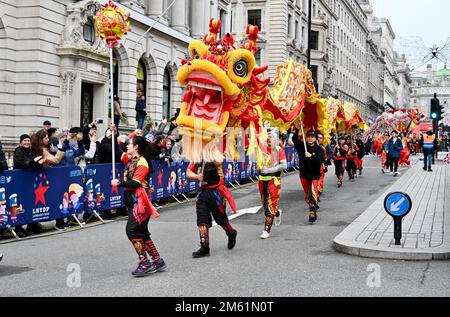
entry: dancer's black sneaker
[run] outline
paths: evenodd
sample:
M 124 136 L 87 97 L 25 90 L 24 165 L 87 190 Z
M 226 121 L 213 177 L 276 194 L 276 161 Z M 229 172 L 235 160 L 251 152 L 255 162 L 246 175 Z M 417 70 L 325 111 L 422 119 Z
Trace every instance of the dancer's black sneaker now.
M 152 268 L 152 263 L 147 259 L 140 261 L 138 266 L 131 274 L 135 277 L 142 277 L 147 275 Z
M 167 267 L 163 259 L 161 258 L 159 258 L 159 259 L 152 262 L 151 266 L 147 271 L 147 273 L 155 273 L 164 271 Z
M 317 213 L 313 211 L 310 211 L 309 214 L 309 223 L 312 224 L 316 222 L 317 218 Z
M 228 249 L 231 250 L 235 247 L 236 242 L 237 232 L 235 229 L 233 234 L 228 234 Z
M 198 251 L 192 253 L 193 258 L 200 258 L 205 257 L 210 255 L 210 250 L 209 246 L 202 245 Z

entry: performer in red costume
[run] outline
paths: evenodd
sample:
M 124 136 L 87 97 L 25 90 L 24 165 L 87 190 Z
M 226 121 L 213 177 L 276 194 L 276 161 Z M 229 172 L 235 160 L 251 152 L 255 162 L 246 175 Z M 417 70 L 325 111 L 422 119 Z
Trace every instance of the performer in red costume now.
M 281 186 L 281 172 L 287 168 L 286 156 L 284 150 L 279 146 L 277 146 L 277 141 L 278 137 L 274 133 L 269 133 L 267 144 L 267 158 L 259 176 L 259 189 L 265 214 L 265 221 L 264 230 L 260 237 L 262 239 L 269 239 L 272 226 L 275 218 L 275 225 L 277 226 L 281 224 L 281 217 L 282 211 L 278 208 Z
M 165 262 L 160 256 L 150 236 L 148 225 L 151 215 L 155 218 L 160 216 L 149 199 L 147 193 L 148 185 L 147 180 L 149 172 L 149 165 L 144 156 L 148 142 L 142 137 L 136 137 L 131 140 L 127 146 L 127 153 L 122 153 L 122 161 L 125 165 L 124 182 L 117 179 L 111 181 L 112 186 L 125 187 L 125 191 L 124 202 L 129 214 L 126 229 L 126 233 L 136 252 L 138 254 L 139 262 L 137 269 L 132 272 L 132 276 L 139 277 L 165 270 L 166 266 Z M 147 254 L 151 257 L 152 261 L 148 259 Z
M 226 206 L 225 199 L 229 202 L 233 211 L 236 212 L 236 206 L 230 191 L 224 184 L 224 176 L 222 168 L 222 162 L 207 162 L 203 163 L 192 164 L 188 167 L 187 174 L 187 178 L 193 180 L 201 181 L 201 188 L 198 194 L 196 204 L 197 222 L 200 238 L 200 249 L 191 255 L 195 258 L 200 258 L 210 255 L 209 238 L 209 230 L 212 226 L 212 218 L 223 228 L 228 237 L 228 250 L 233 249 L 236 243 L 237 231 L 230 225 L 226 211 Z

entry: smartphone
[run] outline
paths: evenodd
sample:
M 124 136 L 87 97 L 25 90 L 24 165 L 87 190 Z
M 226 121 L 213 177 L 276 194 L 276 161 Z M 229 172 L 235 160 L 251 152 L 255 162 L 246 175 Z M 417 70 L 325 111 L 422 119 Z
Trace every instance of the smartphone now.
M 102 119 L 98 119 L 96 120 L 98 124 L 103 124 L 103 120 Z

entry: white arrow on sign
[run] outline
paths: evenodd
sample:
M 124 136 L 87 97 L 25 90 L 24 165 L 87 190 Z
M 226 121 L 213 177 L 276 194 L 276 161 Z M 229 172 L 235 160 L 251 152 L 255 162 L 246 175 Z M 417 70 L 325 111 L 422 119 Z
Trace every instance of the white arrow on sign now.
M 392 212 L 398 212 L 400 209 L 399 208 L 402 203 L 406 200 L 405 197 L 403 197 L 396 203 L 392 202 L 390 208 Z
M 230 220 L 231 220 L 244 215 L 247 214 L 254 214 L 258 213 L 258 212 L 261 208 L 261 206 L 257 206 L 259 207 L 253 207 L 240 210 L 237 211 L 237 213 L 232 215 L 227 218 Z M 216 222 L 213 222 L 213 227 L 217 225 Z

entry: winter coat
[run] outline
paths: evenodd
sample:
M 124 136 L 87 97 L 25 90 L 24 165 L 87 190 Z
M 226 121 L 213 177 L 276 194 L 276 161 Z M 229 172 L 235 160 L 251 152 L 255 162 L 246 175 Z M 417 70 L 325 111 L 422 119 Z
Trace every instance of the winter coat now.
M 317 144 L 313 145 L 314 146 L 307 145 L 307 151 L 313 156 L 310 158 L 305 157 L 305 147 L 303 142 L 299 140 L 299 131 L 297 130 L 293 137 L 294 145 L 299 155 L 300 162 L 299 166 L 300 170 L 300 176 L 308 180 L 319 180 L 321 177 L 321 166 L 325 161 L 325 152 L 323 148 Z
M 387 145 L 388 155 L 390 158 L 399 158 L 400 156 L 400 152 L 403 148 L 403 144 L 401 139 L 399 138 L 397 138 L 395 142 L 394 142 L 392 138 L 388 141 Z
M 14 162 L 13 168 L 16 169 L 22 169 L 39 168 L 43 166 L 41 165 L 34 161 L 34 160 L 37 156 L 35 152 L 30 148 L 25 148 L 21 146 L 20 146 L 15 149 L 13 159 L 13 164 Z

